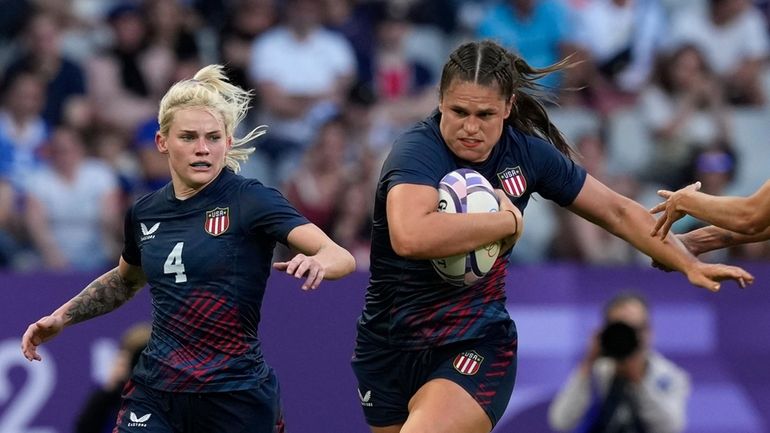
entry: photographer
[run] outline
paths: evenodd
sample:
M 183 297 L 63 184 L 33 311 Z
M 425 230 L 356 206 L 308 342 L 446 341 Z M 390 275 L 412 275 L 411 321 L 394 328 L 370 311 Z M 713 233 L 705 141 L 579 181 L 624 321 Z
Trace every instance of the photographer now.
M 689 377 L 682 369 L 652 350 L 648 308 L 645 300 L 637 294 L 623 293 L 610 300 L 604 308 L 604 326 L 592 339 L 587 353 L 551 404 L 548 415 L 550 426 L 559 432 L 602 433 L 676 433 L 684 430 L 686 405 L 690 390 Z

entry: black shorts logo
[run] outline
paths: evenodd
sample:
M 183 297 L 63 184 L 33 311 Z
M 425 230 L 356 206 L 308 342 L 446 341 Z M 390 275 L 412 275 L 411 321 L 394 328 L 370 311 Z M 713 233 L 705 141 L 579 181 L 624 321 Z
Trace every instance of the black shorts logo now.
M 361 390 L 359 389 L 358 388 L 358 393 L 360 401 L 362 405 L 362 406 L 371 407 L 373 406 L 373 403 L 369 400 L 371 400 L 372 391 L 370 390 L 369 390 L 362 394 Z

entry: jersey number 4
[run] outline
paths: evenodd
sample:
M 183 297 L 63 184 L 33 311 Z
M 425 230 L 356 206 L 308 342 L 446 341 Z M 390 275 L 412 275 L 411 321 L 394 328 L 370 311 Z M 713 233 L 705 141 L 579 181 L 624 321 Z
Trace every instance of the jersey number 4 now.
M 185 272 L 185 268 L 182 259 L 182 254 L 184 242 L 178 242 L 174 247 L 168 256 L 164 264 L 164 274 L 175 274 L 175 283 L 183 283 L 187 281 L 187 278 Z

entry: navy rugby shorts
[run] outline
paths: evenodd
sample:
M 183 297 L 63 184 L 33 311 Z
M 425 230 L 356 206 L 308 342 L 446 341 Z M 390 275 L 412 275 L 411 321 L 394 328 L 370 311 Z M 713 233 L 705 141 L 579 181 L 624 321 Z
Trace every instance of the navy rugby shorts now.
M 285 429 L 281 409 L 278 381 L 272 369 L 259 388 L 239 391 L 194 393 L 160 391 L 130 380 L 123 390 L 123 399 L 113 433 L 180 433 L 185 432 L 208 433 L 284 433 Z
M 457 383 L 475 399 L 486 413 L 494 426 L 500 419 L 508 404 L 514 387 L 517 364 L 517 336 L 515 326 L 511 321 L 510 327 L 501 325 L 500 331 L 480 339 L 459 342 L 423 350 L 407 350 L 384 347 L 377 344 L 358 341 L 352 363 L 352 367 L 358 381 L 358 395 L 367 423 L 375 428 L 405 423 L 408 416 L 408 402 L 420 387 L 431 380 L 441 378 Z

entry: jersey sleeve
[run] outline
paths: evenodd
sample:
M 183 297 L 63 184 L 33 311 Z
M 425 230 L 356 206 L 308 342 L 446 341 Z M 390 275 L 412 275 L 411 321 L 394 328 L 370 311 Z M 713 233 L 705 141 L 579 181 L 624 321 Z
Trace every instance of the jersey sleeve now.
M 245 185 L 241 193 L 241 217 L 250 234 L 265 234 L 286 245 L 289 232 L 297 227 L 310 222 L 298 212 L 278 190 L 265 186 L 256 180 Z
M 420 131 L 412 131 L 400 137 L 395 143 L 391 152 L 383 165 L 381 181 L 387 192 L 398 184 L 415 184 L 436 187 L 444 175 L 452 170 L 451 160 L 443 149 L 443 144 L 439 145 L 430 141 L 430 137 Z
M 538 138 L 530 138 L 531 150 L 537 175 L 536 190 L 543 197 L 553 201 L 562 206 L 568 206 L 574 201 L 584 184 L 587 175 L 585 169 L 564 155 L 552 144 Z
M 134 206 L 131 206 L 127 211 L 124 220 L 124 244 L 121 256 L 127 263 L 136 266 L 141 266 L 141 255 L 136 238 L 134 229 L 132 228 L 136 227 L 134 219 Z

